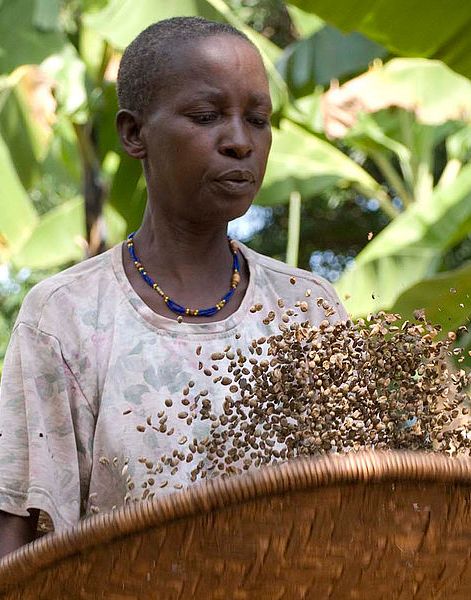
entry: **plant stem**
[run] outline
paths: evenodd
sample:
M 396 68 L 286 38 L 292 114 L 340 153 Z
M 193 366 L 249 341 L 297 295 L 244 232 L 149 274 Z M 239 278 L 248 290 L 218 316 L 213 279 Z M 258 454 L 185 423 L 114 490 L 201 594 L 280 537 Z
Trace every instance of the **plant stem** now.
M 299 243 L 300 235 L 301 211 L 301 194 L 297 191 L 292 191 L 290 195 L 289 204 L 288 236 L 286 258 L 287 264 L 294 267 L 298 266 Z
M 458 175 L 462 167 L 462 162 L 456 158 L 451 158 L 447 163 L 443 171 L 437 184 L 437 187 L 444 188 L 452 184 Z
M 371 157 L 383 174 L 385 178 L 401 199 L 404 206 L 410 205 L 413 201 L 413 199 L 406 187 L 404 182 L 401 178 L 391 162 L 385 155 L 378 151 L 370 152 Z

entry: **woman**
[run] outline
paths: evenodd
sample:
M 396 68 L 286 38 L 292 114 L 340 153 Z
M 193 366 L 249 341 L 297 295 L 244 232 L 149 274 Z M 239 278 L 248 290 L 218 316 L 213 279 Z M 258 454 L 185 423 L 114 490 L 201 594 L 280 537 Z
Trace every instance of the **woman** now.
M 259 52 L 243 34 L 229 26 L 195 18 L 176 18 L 154 24 L 136 38 L 123 55 L 118 80 L 119 111 L 116 123 L 124 150 L 142 163 L 148 190 L 148 202 L 142 225 L 131 240 L 39 284 L 27 297 L 19 314 L 5 362 L 0 401 L 0 553 L 6 553 L 33 538 L 39 509 L 48 514 L 57 530 L 73 524 L 86 514 L 109 509 L 130 500 L 178 489 L 197 479 L 197 457 L 190 452 L 175 471 L 173 460 L 178 442 L 203 439 L 210 431 L 209 421 L 198 419 L 187 406 L 197 398 L 211 397 L 214 411 L 221 411 L 227 388 L 217 365 L 208 370 L 215 355 L 250 346 L 251 340 L 278 332 L 276 320 L 262 317 L 283 303 L 293 307 L 309 287 L 312 299 L 321 296 L 338 307 L 337 319 L 346 316 L 330 285 L 311 273 L 294 269 L 227 240 L 227 223 L 247 211 L 262 183 L 271 142 L 270 123 L 271 105 L 267 78 Z M 302 315 L 315 323 L 326 317 L 314 301 Z

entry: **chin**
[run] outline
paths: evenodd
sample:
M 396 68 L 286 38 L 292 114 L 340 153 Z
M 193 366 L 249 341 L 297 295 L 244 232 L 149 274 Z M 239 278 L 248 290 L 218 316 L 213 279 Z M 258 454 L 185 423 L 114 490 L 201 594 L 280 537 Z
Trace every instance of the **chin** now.
M 210 207 L 206 204 L 206 210 L 200 210 L 200 220 L 198 221 L 227 223 L 244 215 L 252 205 L 253 197 L 246 198 L 239 197 L 237 198 L 232 197 L 223 199 L 219 198 L 217 204 Z

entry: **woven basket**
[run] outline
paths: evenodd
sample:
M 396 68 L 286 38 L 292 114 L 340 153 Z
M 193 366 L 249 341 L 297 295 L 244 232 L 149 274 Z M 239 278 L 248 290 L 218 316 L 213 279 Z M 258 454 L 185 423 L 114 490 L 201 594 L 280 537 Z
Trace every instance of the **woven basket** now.
M 399 599 L 469 599 L 471 595 L 471 460 L 417 453 L 364 453 L 291 461 L 277 467 L 269 467 L 227 479 L 218 479 L 154 501 L 140 503 L 93 517 L 60 534 L 50 534 L 0 560 L 0 597 L 10 600 L 70 600 L 229 599 Z

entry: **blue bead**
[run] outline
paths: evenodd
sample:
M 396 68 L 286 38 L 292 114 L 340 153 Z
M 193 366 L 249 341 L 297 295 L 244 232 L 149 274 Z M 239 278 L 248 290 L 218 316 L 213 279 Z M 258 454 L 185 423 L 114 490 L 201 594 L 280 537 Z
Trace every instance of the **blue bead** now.
M 179 314 L 185 314 L 186 310 L 184 307 L 176 303 L 170 299 L 169 299 L 167 303 L 167 306 L 174 312 L 175 312 Z
M 234 287 L 233 289 L 232 287 L 231 290 L 221 299 L 223 300 L 227 301 L 226 302 L 231 298 L 235 291 Z

